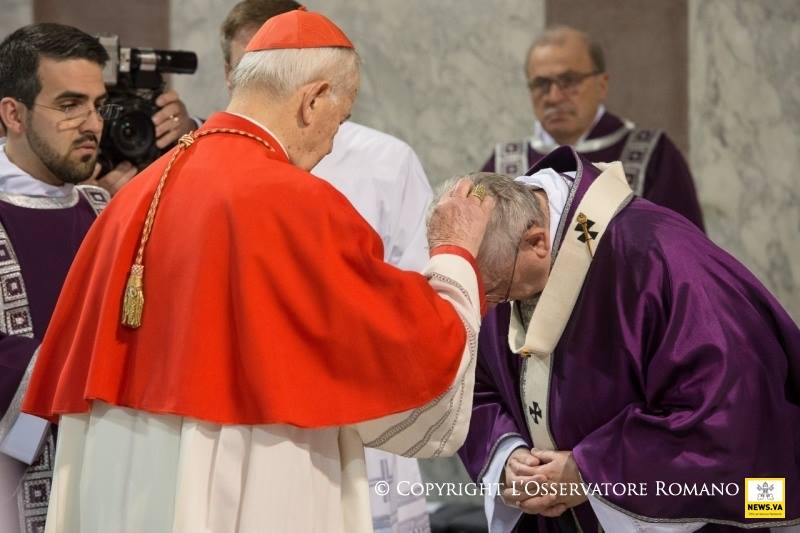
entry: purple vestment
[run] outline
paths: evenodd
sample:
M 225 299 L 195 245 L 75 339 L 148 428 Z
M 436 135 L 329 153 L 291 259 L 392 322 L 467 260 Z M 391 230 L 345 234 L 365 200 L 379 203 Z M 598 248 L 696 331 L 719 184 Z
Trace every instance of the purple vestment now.
M 31 196 L 0 191 L 0 350 L 0 437 L 5 437 L 17 418 L 19 406 L 18 390 L 25 390 L 26 370 L 45 333 L 67 272 L 83 239 L 96 217 L 96 212 L 108 202 L 108 194 L 97 187 L 81 187 L 81 192 L 76 188 L 66 197 Z M 2 474 L 0 481 L 0 531 L 44 531 L 54 456 L 54 430 L 45 435 L 38 459 L 30 466 L 4 455 L 0 459 Z M 22 172 L 14 167 L 3 178 L 19 181 Z M 37 442 L 30 442 L 31 449 L 35 449 Z
M 693 224 L 669 210 L 636 197 L 612 221 L 596 252 L 578 299 L 553 356 L 549 396 L 549 430 L 559 450 L 572 450 L 584 480 L 589 483 L 648 483 L 648 496 L 609 496 L 604 500 L 639 519 L 688 520 L 710 522 L 702 531 L 730 531 L 738 524 L 752 527 L 767 520 L 744 519 L 744 478 L 786 478 L 786 521 L 800 520 L 800 331 L 776 300 L 746 268 L 710 241 Z M 502 305 L 489 314 L 481 326 L 473 412 L 467 441 L 459 453 L 473 479 L 482 477 L 497 443 L 515 434 L 533 446 L 521 403 L 519 376 L 523 371 L 524 359 L 508 350 L 509 305 Z M 568 148 L 559 148 L 530 171 L 551 167 L 562 173 L 582 168 L 573 186 L 576 193 L 565 209 L 566 220 L 572 220 L 576 207 L 599 172 Z M 657 483 L 736 483 L 740 489 L 737 496 L 656 496 Z M 554 521 L 524 514 L 517 531 L 545 531 L 570 531 Z M 574 509 L 584 532 L 597 532 L 597 522 L 588 502 Z M 561 244 L 565 230 L 563 219 L 554 242 Z
M 601 143 L 600 148 L 580 152 L 582 156 L 593 162 L 607 162 L 618 161 L 624 153 L 623 164 L 630 179 L 635 179 L 631 173 L 631 167 L 636 165 L 637 157 L 644 158 L 643 180 L 641 191 L 637 191 L 637 187 L 633 187 L 635 192 L 640 192 L 642 197 L 662 206 L 667 207 L 686 217 L 703 230 L 703 220 L 691 173 L 683 157 L 678 149 L 664 133 L 629 129 L 619 118 L 605 111 L 587 136 L 586 141 L 608 139 L 608 143 Z M 546 154 L 536 150 L 529 139 L 518 143 L 508 143 L 504 149 L 518 149 L 527 151 L 525 161 L 532 165 L 538 162 Z M 630 135 L 653 135 L 655 143 L 650 150 L 630 150 L 628 143 Z M 497 151 L 483 166 L 484 171 L 514 174 L 514 169 L 496 168 Z M 526 166 L 517 170 L 517 176 L 527 170 Z
M 30 315 L 18 317 L 26 322 L 15 323 L 3 331 L 19 330 L 26 326 L 32 328 L 32 338 L 0 332 L 0 413 L 4 413 L 20 382 L 34 351 L 43 337 L 67 272 L 84 236 L 96 216 L 94 210 L 82 196 L 75 206 L 63 208 L 36 208 L 19 206 L 0 200 L 0 220 L 8 235 L 10 243 L 0 243 L 0 263 L 7 262 L 13 253 L 18 261 L 23 284 L 19 284 L 17 276 L 3 277 L 0 281 L 4 303 L 17 301 L 23 290 L 27 297 Z M 12 318 L 7 315 L 6 322 Z

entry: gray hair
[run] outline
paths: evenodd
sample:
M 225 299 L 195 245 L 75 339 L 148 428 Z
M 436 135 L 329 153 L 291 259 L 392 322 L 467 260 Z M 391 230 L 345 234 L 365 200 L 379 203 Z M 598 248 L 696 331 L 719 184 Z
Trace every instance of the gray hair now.
M 528 74 L 528 65 L 533 50 L 541 46 L 552 45 L 563 45 L 569 34 L 575 35 L 581 39 L 585 45 L 587 51 L 594 68 L 599 73 L 605 72 L 606 66 L 603 48 L 598 41 L 592 40 L 588 33 L 566 25 L 558 25 L 546 29 L 536 37 L 528 49 L 523 67 L 527 78 Z
M 511 273 L 509 269 L 523 235 L 527 230 L 535 225 L 544 226 L 546 217 L 536 198 L 532 193 L 533 189 L 504 175 L 486 172 L 475 172 L 462 177 L 472 180 L 475 186 L 481 184 L 486 188 L 487 194 L 495 199 L 496 203 L 477 257 L 478 264 L 484 277 L 489 280 L 497 280 L 502 276 L 507 276 Z M 448 180 L 439 190 L 438 196 L 448 193 L 454 188 L 460 177 Z
M 233 91 L 254 87 L 265 89 L 273 95 L 280 98 L 288 95 L 303 85 L 323 79 L 330 80 L 333 94 L 355 82 L 361 61 L 354 49 L 337 47 L 324 48 L 263 50 L 245 53 L 236 67 L 232 76 Z

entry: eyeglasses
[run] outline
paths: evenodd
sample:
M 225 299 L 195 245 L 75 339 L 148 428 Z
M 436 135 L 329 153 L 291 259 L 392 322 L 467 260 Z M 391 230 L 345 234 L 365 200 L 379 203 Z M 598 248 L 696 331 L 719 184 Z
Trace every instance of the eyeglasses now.
M 118 118 L 122 111 L 123 105 L 105 103 L 96 106 L 86 102 L 79 104 L 64 104 L 57 106 L 50 106 L 33 102 L 32 106 L 36 106 L 61 112 L 64 116 L 63 120 L 59 122 L 59 126 L 66 127 L 75 127 L 81 124 L 89 118 L 90 114 L 94 112 L 102 121 Z
M 529 79 L 527 83 L 529 89 L 535 96 L 539 97 L 549 93 L 553 84 L 557 86 L 561 92 L 571 94 L 575 92 L 579 86 L 586 78 L 603 73 L 596 70 L 588 73 L 581 73 L 569 71 L 553 78 L 543 77 L 536 77 Z

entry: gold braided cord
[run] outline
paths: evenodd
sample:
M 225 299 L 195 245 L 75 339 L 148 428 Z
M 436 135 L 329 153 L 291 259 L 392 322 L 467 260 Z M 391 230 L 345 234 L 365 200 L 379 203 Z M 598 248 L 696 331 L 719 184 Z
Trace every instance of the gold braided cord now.
M 226 128 L 215 128 L 194 133 L 194 132 L 183 135 L 178 142 L 178 148 L 171 158 L 160 179 L 146 216 L 145 223 L 136 258 L 134 264 L 139 265 L 143 263 L 144 250 L 151 233 L 156 211 L 168 173 L 180 155 L 193 144 L 196 139 L 214 133 L 226 133 L 235 134 L 247 137 L 257 141 L 271 151 L 275 151 L 273 147 L 267 142 L 261 138 L 253 134 L 236 129 Z
M 145 248 L 151 234 L 157 209 L 168 175 L 177 159 L 199 138 L 214 133 L 225 133 L 239 135 L 255 140 L 271 151 L 276 151 L 268 142 L 256 135 L 236 129 L 228 128 L 214 128 L 186 134 L 179 139 L 177 149 L 173 154 L 160 178 L 147 213 L 136 257 L 130 272 L 123 298 L 121 324 L 131 328 L 138 328 L 141 324 L 144 301 L 143 275 L 144 269 L 143 263 Z

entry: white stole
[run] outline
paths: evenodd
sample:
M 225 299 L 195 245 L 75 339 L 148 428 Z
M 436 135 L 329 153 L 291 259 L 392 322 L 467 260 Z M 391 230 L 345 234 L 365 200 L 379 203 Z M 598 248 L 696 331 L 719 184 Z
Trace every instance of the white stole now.
M 621 163 L 617 162 L 607 165 L 598 165 L 603 171 L 588 190 L 574 212 L 573 218 L 566 227 L 563 242 L 544 290 L 539 299 L 526 332 L 520 320 L 516 302 L 512 303 L 511 320 L 509 330 L 509 344 L 512 351 L 526 358 L 522 368 L 521 387 L 523 409 L 534 444 L 539 449 L 552 450 L 556 448 L 549 430 L 548 407 L 550 376 L 552 368 L 552 355 L 562 335 L 581 290 L 593 256 L 611 220 L 632 199 L 633 193 L 628 184 Z M 591 254 L 579 219 L 586 216 L 588 229 L 591 233 Z

